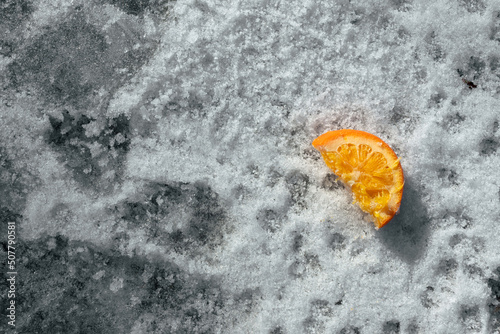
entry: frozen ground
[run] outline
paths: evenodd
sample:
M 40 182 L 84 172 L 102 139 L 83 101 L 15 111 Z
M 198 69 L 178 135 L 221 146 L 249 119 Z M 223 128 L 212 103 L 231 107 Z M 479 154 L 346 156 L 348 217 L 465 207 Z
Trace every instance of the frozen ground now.
M 416 333 L 500 333 L 500 2 L 483 0 L 381 1 L 210 1 L 122 0 L 92 1 L 5 0 L 0 3 L 0 172 L 2 241 L 6 242 L 8 221 L 17 223 L 17 328 L 19 333 Z M 351 203 L 349 192 L 337 183 L 310 142 L 324 131 L 350 127 L 374 133 L 390 144 L 401 158 L 407 180 L 400 215 L 378 232 Z M 2 313 L 7 309 L 7 285 L 2 284 Z M 10 330 L 3 315 L 0 328 Z

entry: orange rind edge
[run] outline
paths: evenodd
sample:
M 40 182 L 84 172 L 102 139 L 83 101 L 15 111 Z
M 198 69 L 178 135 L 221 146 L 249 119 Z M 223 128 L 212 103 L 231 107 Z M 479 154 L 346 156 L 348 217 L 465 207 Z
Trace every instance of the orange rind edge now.
M 321 152 L 325 151 L 324 147 L 329 143 L 341 137 L 347 138 L 348 137 L 362 137 L 375 142 L 379 145 L 385 153 L 389 153 L 392 159 L 390 168 L 393 169 L 399 168 L 402 172 L 400 174 L 401 178 L 400 182 L 402 186 L 394 192 L 400 195 L 392 201 L 391 207 L 394 208 L 389 212 L 392 213 L 385 218 L 380 220 L 368 212 L 366 212 L 373 217 L 375 226 L 378 229 L 384 226 L 394 218 L 396 214 L 398 214 L 402 199 L 405 181 L 404 180 L 404 173 L 400 161 L 400 159 L 388 144 L 378 137 L 370 133 L 364 131 L 351 129 L 343 129 L 339 130 L 329 131 L 319 136 L 313 140 L 312 144 L 314 148 Z M 349 189 L 350 186 L 346 185 Z

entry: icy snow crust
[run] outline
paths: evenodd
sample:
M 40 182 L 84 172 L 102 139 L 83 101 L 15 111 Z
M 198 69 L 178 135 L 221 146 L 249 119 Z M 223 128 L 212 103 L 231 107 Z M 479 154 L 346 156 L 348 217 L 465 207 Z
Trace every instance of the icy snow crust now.
M 47 62 L 39 68 L 29 63 L 30 42 L 24 42 L 15 55 L 0 55 L 0 67 L 5 88 L 1 106 L 2 189 L 7 194 L 1 205 L 22 216 L 20 236 L 28 243 L 55 245 L 54 236 L 152 263 L 184 273 L 177 278 L 183 287 L 153 300 L 175 299 L 178 305 L 133 313 L 129 332 L 300 333 L 500 333 L 500 235 L 499 231 L 500 209 L 500 5 L 494 1 L 190 1 L 178 0 L 163 11 L 151 6 L 134 12 L 117 0 L 105 5 L 83 3 L 76 13 L 67 2 L 56 9 L 46 1 L 34 2 L 29 19 L 32 25 L 54 24 L 54 34 L 22 30 L 29 40 L 65 45 L 58 32 L 86 27 L 83 36 L 91 56 L 70 56 L 82 67 L 74 91 L 65 80 L 58 90 L 50 91 L 59 67 Z M 320 134 L 345 127 L 370 132 L 385 140 L 401 158 L 406 181 L 400 215 L 378 232 L 352 201 L 351 195 L 334 178 L 310 143 Z M 103 289 L 124 290 L 134 277 L 119 278 L 119 269 Z M 202 281 L 217 291 L 218 296 L 196 292 Z M 137 282 L 149 280 L 146 271 L 137 275 Z M 92 281 L 107 276 L 96 269 Z M 81 93 L 87 82 L 94 93 Z M 189 318 L 193 309 L 202 316 Z

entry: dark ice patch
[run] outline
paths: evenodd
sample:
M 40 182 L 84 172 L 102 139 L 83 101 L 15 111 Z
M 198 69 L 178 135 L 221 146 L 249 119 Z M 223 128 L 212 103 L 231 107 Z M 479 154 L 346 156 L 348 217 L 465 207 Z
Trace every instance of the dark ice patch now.
M 303 257 L 298 258 L 289 266 L 288 271 L 289 275 L 296 279 L 301 278 L 311 272 L 321 269 L 321 267 L 318 255 L 310 253 L 304 253 Z
M 447 209 L 443 215 L 442 217 L 442 221 L 458 225 L 459 226 L 464 229 L 468 229 L 469 228 L 473 225 L 474 221 L 472 217 L 467 214 L 463 208 L 461 208 L 457 210 L 451 210 Z
M 429 101 L 429 107 L 434 108 L 438 108 L 442 107 L 443 102 L 447 99 L 447 95 L 445 91 L 441 89 L 437 89 L 437 91 L 431 94 Z
M 489 64 L 490 71 L 498 77 L 500 74 L 500 73 L 497 72 L 498 69 L 500 69 L 500 58 L 496 55 L 491 55 L 488 60 L 489 60 L 488 64 Z
M 304 238 L 302 234 L 298 234 L 298 233 L 294 235 L 292 245 L 292 249 L 294 252 L 298 252 L 302 247 L 304 242 Z
M 159 1 L 151 0 L 107 0 L 112 4 L 116 6 L 121 9 L 128 14 L 134 15 L 138 15 L 142 14 L 155 3 Z M 166 3 L 168 1 L 162 1 Z
M 314 316 L 331 317 L 333 314 L 333 310 L 330 304 L 327 300 L 319 299 L 318 299 L 311 302 L 311 306 L 310 310 L 311 314 L 316 315 Z
M 474 72 L 474 74 L 473 78 L 476 79 L 484 72 L 486 65 L 485 61 L 484 61 L 478 57 L 472 56 L 469 58 L 468 65 L 468 69 L 473 72 Z
M 189 91 L 186 99 L 185 92 L 180 89 L 174 89 L 174 93 L 169 101 L 162 110 L 162 114 L 166 119 L 170 119 L 173 124 L 176 118 L 181 115 L 188 115 L 190 119 L 195 120 L 207 117 L 207 111 L 205 106 L 212 101 L 212 97 L 210 93 L 203 97 L 198 93 L 194 91 Z M 213 122 L 212 127 L 215 139 L 221 139 L 224 135 L 225 120 L 229 119 L 224 117 L 230 117 L 230 114 L 224 111 L 217 115 Z M 171 79 L 173 85 L 181 85 L 181 80 L 177 78 L 175 79 Z
M 382 333 L 385 334 L 399 334 L 400 332 L 400 322 L 396 320 L 393 320 L 385 322 L 382 328 Z
M 238 293 L 234 296 L 234 300 L 238 307 L 247 313 L 252 312 L 259 302 L 262 297 L 262 294 L 259 288 L 253 288 L 255 289 L 248 288 L 241 292 L 242 293 Z
M 410 334 L 417 334 L 421 333 L 420 329 L 416 322 L 417 321 L 413 321 L 408 325 L 407 329 L 407 333 Z
M 99 89 L 109 77 L 113 77 L 113 70 L 111 66 L 106 66 L 105 52 L 107 48 L 105 38 L 94 26 L 87 23 L 84 18 L 78 15 L 71 20 L 62 24 L 58 27 L 50 30 L 36 39 L 24 51 L 17 60 L 9 65 L 12 81 L 17 87 L 27 82 L 34 83 L 45 93 L 45 97 L 51 102 L 63 102 L 71 104 L 77 107 L 83 107 L 87 101 L 86 97 L 93 91 Z
M 350 325 L 345 327 L 340 330 L 339 334 L 359 334 L 361 333 L 358 327 L 352 326 L 351 327 Z
M 485 3 L 481 0 L 459 0 L 459 4 L 469 12 L 469 13 L 482 12 L 486 7 Z
M 23 255 L 20 259 L 19 274 L 23 279 L 18 281 L 19 289 L 24 292 L 19 295 L 16 303 L 19 314 L 25 314 L 25 321 L 18 323 L 18 331 L 24 333 L 78 333 L 82 332 L 103 333 L 124 333 L 130 331 L 136 321 L 144 323 L 146 332 L 179 333 L 213 333 L 222 331 L 224 315 L 223 309 L 228 298 L 217 280 L 212 277 L 188 273 L 170 261 L 152 261 L 139 256 L 126 256 L 82 242 L 70 241 L 63 236 L 48 237 L 22 244 Z M 151 322 L 146 320 L 151 317 L 156 320 Z
M 126 116 L 122 115 L 106 121 L 106 127 L 96 136 L 88 137 L 85 133 L 85 127 L 96 120 L 83 115 L 72 116 L 68 111 L 64 111 L 62 120 L 53 117 L 49 117 L 51 129 L 46 133 L 46 141 L 60 154 L 60 159 L 72 172 L 75 180 L 87 188 L 92 188 L 101 191 L 107 191 L 112 190 L 116 182 L 121 179 L 123 172 L 123 166 L 130 143 L 130 137 L 129 122 Z M 96 146 L 100 149 L 100 154 L 92 154 L 91 148 Z M 104 179 L 102 175 L 113 170 L 113 176 Z
M 405 12 L 409 10 L 411 7 L 411 0 L 390 0 L 390 2 L 395 9 L 399 11 Z
M 304 329 L 306 333 L 316 333 L 324 331 L 325 327 L 325 320 L 333 316 L 333 310 L 330 304 L 327 300 L 318 299 L 311 302 L 310 306 L 309 315 L 303 322 Z
M 20 25 L 26 20 L 27 20 L 34 10 L 34 7 L 31 0 L 3 0 L 0 4 L 1 8 L 0 13 L 0 38 L 6 38 L 8 33 L 15 29 Z
M 308 316 L 303 322 L 304 332 L 307 334 L 319 333 L 323 333 L 325 329 L 325 326 L 324 321 L 321 321 L 311 316 Z
M 442 182 L 448 186 L 452 185 L 456 185 L 455 186 L 459 184 L 458 179 L 458 175 L 456 171 L 452 169 L 444 168 L 442 168 L 438 170 L 438 178 L 444 181 Z
M 500 267 L 497 267 L 494 271 L 493 276 L 487 280 L 487 284 L 491 292 L 489 301 L 488 302 L 488 310 L 491 315 L 489 321 L 489 326 L 493 331 L 500 330 Z
M 455 133 L 459 131 L 460 130 L 461 122 L 462 124 L 465 120 L 465 116 L 457 112 L 455 113 L 449 114 L 444 117 L 444 118 L 440 123 L 441 127 L 448 131 L 448 132 Z
M 5 40 L 0 40 L 0 55 L 7 57 L 11 56 L 12 53 L 14 48 L 13 42 Z
M 422 305 L 426 308 L 430 308 L 436 305 L 436 303 L 434 300 L 434 291 L 435 289 L 431 286 L 427 286 L 426 290 L 420 295 L 420 300 Z
M 467 275 L 473 278 L 480 278 L 484 277 L 484 274 L 483 269 L 480 268 L 477 264 L 473 263 L 469 263 L 465 262 L 463 266 L 463 272 Z M 469 259 L 465 259 L 469 261 L 471 260 Z
M 266 172 L 267 180 L 266 185 L 270 187 L 273 187 L 280 182 L 283 177 L 283 175 L 280 171 L 273 169 L 271 169 Z
M 291 200 L 291 204 L 296 206 L 301 209 L 306 208 L 307 206 L 305 200 L 305 195 L 307 194 L 310 182 L 308 176 L 298 171 L 291 171 L 286 177 L 286 184 L 290 194 Z
M 448 244 L 453 248 L 454 248 L 460 245 L 462 247 L 466 247 L 473 250 L 475 253 L 482 251 L 484 248 L 484 241 L 482 238 L 478 237 L 467 237 L 465 234 L 461 233 L 457 233 L 450 237 Z
M 111 25 L 107 30 L 108 36 L 99 27 L 89 23 L 87 19 L 81 10 L 76 9 L 71 11 L 68 19 L 58 25 L 46 27 L 43 33 L 33 40 L 26 41 L 24 46 L 15 60 L 8 65 L 11 86 L 17 88 L 27 85 L 35 87 L 45 102 L 59 106 L 70 106 L 77 109 L 99 108 L 108 105 L 110 95 L 101 96 L 101 91 L 114 92 L 121 83 L 144 63 L 151 52 L 152 48 L 141 36 L 141 32 L 133 29 L 141 29 L 132 25 L 125 19 Z
M 411 112 L 407 108 L 397 105 L 391 110 L 389 120 L 391 124 L 395 124 L 399 126 L 403 132 L 407 133 L 413 131 L 418 121 L 418 116 Z
M 52 127 L 52 131 L 48 135 L 48 140 L 49 144 L 53 144 L 57 146 L 63 145 L 73 139 L 81 140 L 86 138 L 85 134 L 85 130 L 82 126 L 90 123 L 90 119 L 85 115 L 81 115 L 77 120 L 67 111 L 63 111 L 63 121 L 53 117 L 49 117 L 49 120 Z
M 145 230 L 147 234 L 155 243 L 173 248 L 176 252 L 199 252 L 200 247 L 214 248 L 222 243 L 228 221 L 227 213 L 222 206 L 219 197 L 206 183 L 198 182 L 193 184 L 177 182 L 152 184 L 145 186 L 144 193 L 140 195 L 141 199 L 127 200 L 117 206 L 119 217 L 129 222 L 129 228 Z
M 343 184 L 342 183 L 335 175 L 336 174 L 328 173 L 330 174 L 326 174 L 322 181 L 321 186 L 323 188 L 327 190 L 332 191 L 338 189 L 344 188 Z
M 345 248 L 346 238 L 345 236 L 340 233 L 336 232 L 329 237 L 328 244 L 331 249 L 336 250 L 340 250 Z
M 190 236 L 195 238 L 194 239 L 204 245 L 211 243 L 212 244 L 220 244 L 222 237 L 220 230 L 221 226 L 226 222 L 227 218 L 226 213 L 219 200 L 218 194 L 213 191 L 209 186 L 203 183 L 197 183 L 195 186 L 194 202 L 197 204 L 193 207 L 193 215 L 189 223 L 187 231 Z
M 449 259 L 441 259 L 436 269 L 436 274 L 445 276 L 447 278 L 453 278 L 455 275 L 458 267 L 458 263 L 455 259 L 451 258 Z
M 476 332 L 480 332 L 482 328 L 481 315 L 479 311 L 479 307 L 476 305 L 471 306 L 469 305 L 462 305 L 460 310 L 459 317 L 467 332 L 472 331 Z
M 500 13 L 499 11 L 495 11 L 494 13 L 493 11 L 492 19 L 490 35 L 490 39 L 495 41 L 500 42 Z
M 282 209 L 276 208 L 273 209 L 269 208 L 265 208 L 258 211 L 256 218 L 258 223 L 265 231 L 273 233 L 280 229 L 283 224 L 285 218 L 285 214 Z
M 435 31 L 431 31 L 425 38 L 425 42 L 427 42 L 426 48 L 428 54 L 434 61 L 439 62 L 443 61 L 446 57 L 447 56 L 441 44 Z
M 496 153 L 498 148 L 500 147 L 500 143 L 498 139 L 494 137 L 487 137 L 489 138 L 484 138 L 479 144 L 479 151 L 481 155 L 488 156 Z
M 485 70 L 486 66 L 486 62 L 480 58 L 475 56 L 470 56 L 467 61 L 462 67 L 457 69 L 457 73 L 458 73 L 460 77 L 468 81 L 474 81 L 480 79 Z
M 462 240 L 466 239 L 466 237 L 464 234 L 460 233 L 461 234 L 456 234 L 451 237 L 450 237 L 449 241 L 449 245 L 453 248 L 462 242 Z
M 269 334 L 284 334 L 286 333 L 284 329 L 280 326 L 277 326 L 270 330 Z
M 2 206 L 0 209 L 0 227 L 4 231 L 6 231 L 0 240 L 2 248 L 5 253 L 3 254 L 7 259 L 8 253 L 7 255 L 8 247 L 8 234 L 9 228 L 8 230 L 9 223 L 14 223 L 15 229 L 14 228 L 15 233 L 18 233 L 22 217 L 21 215 Z M 4 283 L 6 286 L 5 280 L 2 280 L 1 287 Z M 7 301 L 7 298 L 3 298 L 4 301 Z M 6 264 L 5 268 L 7 268 L 7 261 Z M 4 291 L 8 290 L 6 287 Z M 7 306 L 5 303 L 5 309 Z M 15 246 L 16 245 L 10 245 Z
M 19 168 L 15 166 L 15 160 L 8 156 L 8 151 L 0 145 L 0 207 L 15 212 L 22 212 L 25 206 L 27 194 L 28 194 L 30 189 L 36 187 L 39 181 L 32 173 L 24 168 Z
M 240 201 L 245 199 L 249 196 L 250 192 L 248 188 L 241 184 L 238 184 L 233 188 L 231 192 L 234 199 L 240 200 Z

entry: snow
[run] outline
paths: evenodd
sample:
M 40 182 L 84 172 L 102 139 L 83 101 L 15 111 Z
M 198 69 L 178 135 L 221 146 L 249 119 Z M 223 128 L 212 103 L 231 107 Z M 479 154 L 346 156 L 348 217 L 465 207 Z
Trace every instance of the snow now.
M 68 100 L 40 102 L 36 94 L 45 95 L 43 87 L 30 96 L 2 97 L 0 143 L 11 159 L 32 166 L 22 169 L 38 180 L 26 186 L 26 205 L 21 207 L 23 236 L 27 241 L 57 235 L 120 251 L 122 255 L 161 259 L 174 263 L 191 275 L 216 277 L 224 293 L 245 301 L 225 306 L 217 332 L 230 333 L 500 333 L 500 320 L 491 281 L 498 279 L 500 263 L 498 223 L 500 215 L 500 119 L 499 6 L 495 1 L 261 1 L 180 0 L 170 5 L 169 15 L 159 16 L 145 10 L 142 20 L 106 5 L 82 10 L 97 11 L 87 17 L 101 17 L 95 28 L 103 33 L 116 19 L 112 15 L 116 10 L 137 37 L 129 37 L 146 55 L 144 60 L 95 89 L 107 92 L 107 103 L 90 100 L 88 111 L 81 104 L 69 106 Z M 342 186 L 326 182 L 330 172 L 311 145 L 312 140 L 326 131 L 346 128 L 359 129 L 375 134 L 388 143 L 400 157 L 406 181 L 401 213 L 378 232 Z M 82 185 L 73 179 L 66 148 L 54 149 L 45 138 L 51 127 L 50 116 L 61 121 L 64 107 L 73 115 L 86 114 L 101 120 L 82 125 L 88 138 L 103 137 L 107 120 L 126 115 L 131 132 L 114 134 L 110 146 L 130 143 L 129 148 L 107 151 L 104 142 L 82 139 L 103 173 L 94 180 L 109 186 Z M 185 230 L 205 200 L 218 207 L 214 216 L 218 227 L 208 227 L 211 239 L 174 247 L 168 236 L 177 230 Z M 167 213 L 138 215 L 142 225 L 132 226 L 120 209 L 128 203 L 150 201 L 156 190 L 171 187 L 185 196 L 156 201 Z M 46 4 L 40 4 L 33 24 L 45 24 L 51 15 Z M 128 283 L 116 276 L 109 289 L 118 291 Z M 114 241 L 119 233 L 128 235 L 125 241 Z M 145 329 L 138 321 L 133 327 L 140 332 Z M 153 220 L 157 235 L 148 233 Z M 13 131 L 22 133 L 22 139 L 16 139 Z M 19 153 L 22 146 L 33 153 Z M 478 86 L 471 89 L 463 79 Z M 65 211 L 63 218 L 54 210 Z

